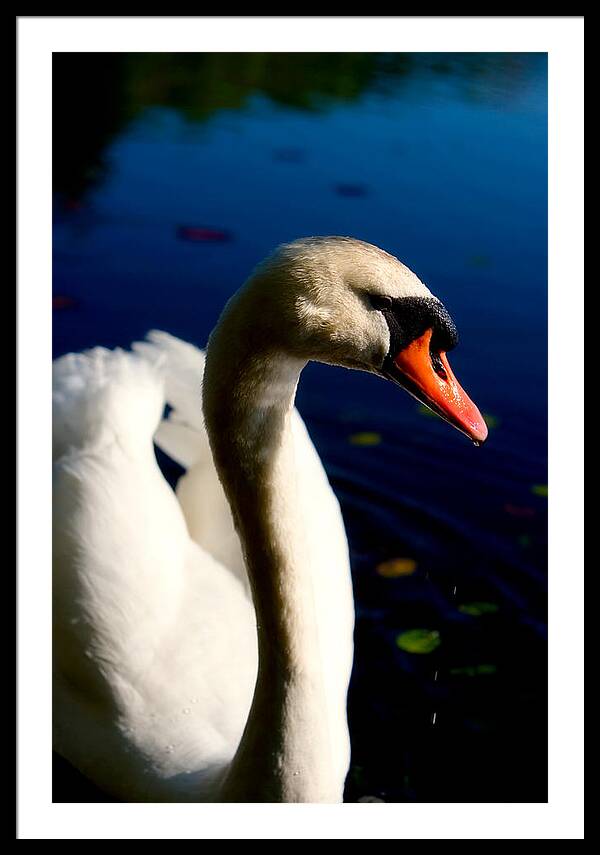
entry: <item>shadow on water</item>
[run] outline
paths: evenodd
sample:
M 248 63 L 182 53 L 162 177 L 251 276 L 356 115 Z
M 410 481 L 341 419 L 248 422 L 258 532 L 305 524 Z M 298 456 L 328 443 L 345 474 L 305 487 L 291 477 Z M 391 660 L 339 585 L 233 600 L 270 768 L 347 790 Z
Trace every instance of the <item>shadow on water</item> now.
M 486 414 L 491 439 L 478 450 L 392 387 L 366 376 L 311 364 L 304 372 L 297 400 L 342 506 L 350 543 L 357 613 L 355 663 L 348 704 L 353 752 L 346 790 L 347 800 L 424 801 L 545 801 L 546 788 L 546 57 L 540 54 L 54 54 L 54 355 L 98 344 L 125 346 L 157 326 L 203 346 L 223 304 L 252 268 L 275 244 L 308 234 L 350 234 L 383 246 L 411 266 L 447 304 L 461 332 L 461 344 L 452 356 L 456 373 Z M 68 764 L 56 757 L 55 800 L 102 801 L 95 789 L 69 775 Z M 178 473 L 161 458 L 167 476 L 173 483 Z

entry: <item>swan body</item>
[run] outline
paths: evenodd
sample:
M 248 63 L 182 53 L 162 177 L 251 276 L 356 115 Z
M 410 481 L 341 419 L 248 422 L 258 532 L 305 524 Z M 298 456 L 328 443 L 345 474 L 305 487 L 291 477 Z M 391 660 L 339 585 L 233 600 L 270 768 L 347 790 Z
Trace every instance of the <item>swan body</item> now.
M 348 549 L 340 508 L 294 401 L 299 374 L 309 358 L 369 371 L 382 365 L 394 334 L 382 313 L 365 304 L 364 292 L 391 290 L 395 299 L 435 299 L 413 273 L 381 250 L 348 238 L 308 239 L 280 248 L 229 302 L 209 342 L 207 354 L 164 333 L 152 333 L 131 352 L 101 349 L 63 356 L 54 363 L 53 639 L 55 749 L 104 790 L 125 801 L 341 801 L 350 752 L 345 703 L 353 656 L 353 605 Z M 164 480 L 154 456 L 154 442 L 186 469 L 174 492 Z
M 55 748 L 104 789 L 126 800 L 197 800 L 209 797 L 237 746 L 248 715 L 257 669 L 256 622 L 240 548 L 226 500 L 212 463 L 205 431 L 193 412 L 171 411 L 170 419 L 159 423 L 172 366 L 193 368 L 188 377 L 190 399 L 201 388 L 202 352 L 163 333 L 149 336 L 156 344 L 139 348 L 146 355 L 165 355 L 155 363 L 125 352 L 96 349 L 86 354 L 65 356 L 55 363 L 55 409 L 69 413 L 70 424 L 54 430 L 59 453 L 54 466 L 54 573 L 55 660 L 54 699 Z M 332 707 L 342 719 L 352 658 L 353 615 L 347 544 L 339 508 L 300 415 L 294 410 L 292 425 L 300 476 L 299 488 L 313 543 L 316 598 L 332 637 L 328 666 Z M 191 464 L 179 483 L 180 503 L 160 474 L 152 448 L 152 430 L 158 425 L 156 437 L 178 462 Z M 347 727 L 338 734 L 337 762 L 342 779 L 350 759 Z M 81 435 L 65 437 L 80 418 Z

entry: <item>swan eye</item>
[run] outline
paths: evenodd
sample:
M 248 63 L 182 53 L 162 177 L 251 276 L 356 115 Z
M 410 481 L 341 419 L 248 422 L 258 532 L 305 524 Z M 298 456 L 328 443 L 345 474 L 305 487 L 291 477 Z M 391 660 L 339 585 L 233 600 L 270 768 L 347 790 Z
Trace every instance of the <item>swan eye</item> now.
M 373 308 L 377 310 L 383 310 L 392 308 L 392 298 L 388 296 L 384 295 L 370 295 L 370 301 Z

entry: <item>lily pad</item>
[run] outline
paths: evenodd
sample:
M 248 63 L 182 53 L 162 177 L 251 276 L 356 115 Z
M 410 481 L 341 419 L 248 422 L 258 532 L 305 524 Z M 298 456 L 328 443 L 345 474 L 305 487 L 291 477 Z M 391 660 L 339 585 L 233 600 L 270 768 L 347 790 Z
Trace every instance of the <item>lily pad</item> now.
M 499 609 L 498 605 L 492 602 L 476 601 L 477 602 L 465 603 L 458 606 L 458 610 L 462 613 L 474 616 L 478 616 L 496 613 Z
M 414 559 L 408 558 L 395 558 L 379 563 L 376 568 L 377 573 L 384 578 L 394 578 L 403 576 L 412 575 L 417 570 L 417 563 Z
M 449 673 L 453 676 L 463 676 L 470 677 L 495 674 L 497 670 L 496 666 L 492 664 L 479 664 L 481 665 L 463 666 L 450 669 Z
M 548 497 L 548 484 L 536 484 L 531 487 L 531 492 L 535 495 L 542 497 Z
M 441 643 L 440 635 L 437 630 L 423 629 L 419 628 L 405 631 L 396 637 L 396 645 L 403 651 L 413 654 L 429 654 L 439 647 Z
M 381 444 L 382 438 L 380 434 L 376 432 L 370 432 L 366 431 L 353 434 L 347 440 L 353 445 L 366 447 Z
M 484 269 L 490 267 L 492 263 L 490 256 L 486 254 L 481 253 L 479 254 L 474 254 L 468 258 L 470 266 L 479 269 Z

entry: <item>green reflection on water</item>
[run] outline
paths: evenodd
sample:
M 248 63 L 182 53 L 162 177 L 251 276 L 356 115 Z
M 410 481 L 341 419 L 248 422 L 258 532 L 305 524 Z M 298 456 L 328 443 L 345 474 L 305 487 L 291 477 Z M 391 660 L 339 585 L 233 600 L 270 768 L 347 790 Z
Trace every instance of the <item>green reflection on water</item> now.
M 148 108 L 169 107 L 192 122 L 204 122 L 224 110 L 245 110 L 258 94 L 278 107 L 306 111 L 325 111 L 341 104 L 355 102 L 370 92 L 386 97 L 403 97 L 414 83 L 436 86 L 442 79 L 467 100 L 511 103 L 540 63 L 542 55 L 529 54 L 309 53 L 238 53 L 172 54 L 54 53 L 53 58 L 53 110 L 54 190 L 75 200 L 105 175 L 104 149 L 120 130 Z

